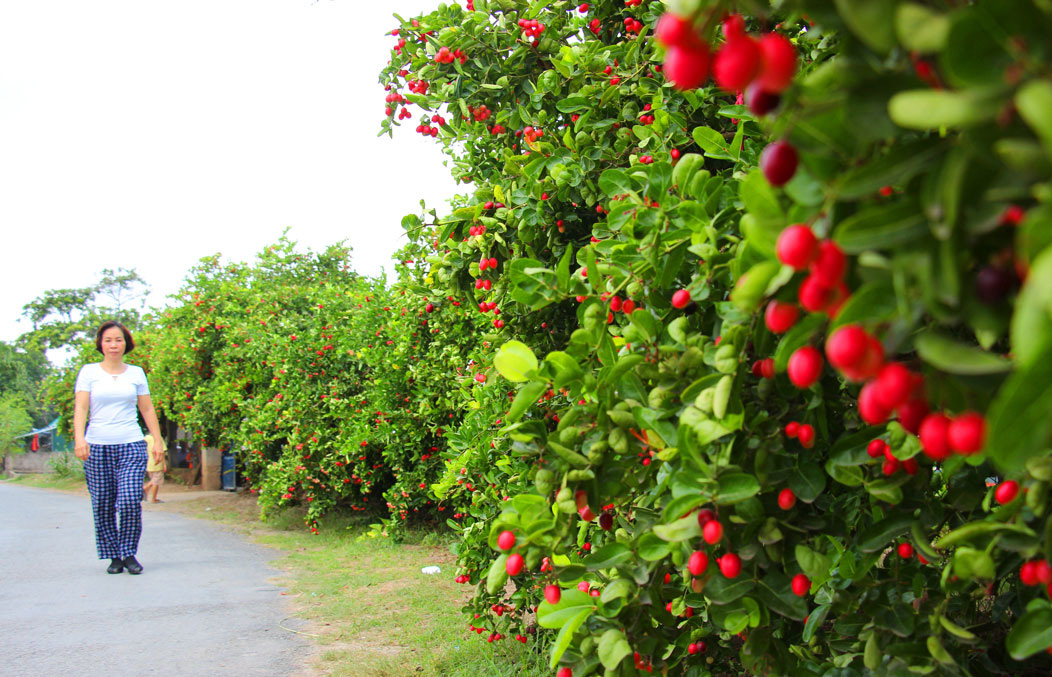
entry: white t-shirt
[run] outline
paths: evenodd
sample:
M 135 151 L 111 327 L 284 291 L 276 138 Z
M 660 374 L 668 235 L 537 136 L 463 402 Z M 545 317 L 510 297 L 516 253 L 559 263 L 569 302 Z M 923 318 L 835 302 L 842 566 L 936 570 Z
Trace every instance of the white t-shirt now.
M 74 391 L 90 393 L 89 421 L 84 440 L 91 444 L 102 444 L 106 445 L 123 444 L 139 441 L 145 439 L 137 419 L 137 396 L 149 394 L 147 379 L 142 367 L 126 364 L 124 372 L 115 375 L 104 372 L 100 362 L 83 366 L 78 374 Z

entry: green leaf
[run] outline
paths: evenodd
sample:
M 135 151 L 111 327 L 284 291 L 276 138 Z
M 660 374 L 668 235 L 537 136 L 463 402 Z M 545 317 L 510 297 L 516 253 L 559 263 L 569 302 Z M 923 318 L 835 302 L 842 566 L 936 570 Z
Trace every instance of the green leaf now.
M 860 535 L 860 548 L 862 552 L 873 553 L 884 549 L 892 544 L 892 540 L 909 530 L 913 519 L 911 514 L 901 513 L 895 513 L 868 528 Z
M 834 0 L 838 12 L 853 34 L 869 47 L 881 54 L 889 52 L 895 45 L 894 20 L 895 2 L 891 0 L 868 0 L 864 3 L 853 0 Z
M 638 589 L 638 585 L 632 580 L 625 578 L 617 578 L 610 582 L 603 590 L 601 594 L 600 599 L 605 605 L 617 599 L 629 597 Z
M 904 185 L 914 176 L 932 167 L 943 151 L 943 146 L 938 138 L 925 138 L 896 144 L 887 153 L 859 167 L 849 169 L 835 186 L 835 191 L 840 199 L 852 199 L 872 197 L 884 186 Z
M 641 559 L 650 562 L 658 561 L 668 556 L 671 552 L 672 544 L 653 533 L 645 533 L 640 538 L 638 542 L 638 552 Z
M 768 257 L 774 258 L 776 241 L 786 223 L 786 217 L 779 203 L 777 195 L 760 170 L 753 170 L 739 184 L 739 195 L 743 202 L 749 218 L 743 218 L 741 224 L 742 230 L 751 244 Z
M 1024 527 L 1006 523 L 990 521 L 981 521 L 966 524 L 948 533 L 937 540 L 934 545 L 936 549 L 945 549 L 960 543 L 969 542 L 978 537 L 1001 531 L 1012 531 L 1017 533 L 1033 535 L 1032 531 Z
M 508 553 L 502 553 L 492 563 L 487 575 L 486 589 L 489 594 L 497 594 L 504 586 L 508 578 L 508 574 L 506 568 L 506 564 L 508 557 Z
M 664 541 L 673 542 L 679 542 L 702 536 L 702 531 L 696 516 L 692 514 L 667 524 L 655 524 L 652 529 L 654 534 Z
M 815 608 L 808 617 L 802 632 L 802 638 L 805 642 L 809 642 L 816 632 L 824 623 L 830 609 L 830 605 L 824 604 Z
M 598 570 L 613 567 L 624 563 L 630 560 L 633 555 L 632 551 L 626 545 L 616 542 L 612 542 L 600 547 L 583 560 L 583 564 L 590 570 Z
M 1020 115 L 1036 133 L 1044 145 L 1048 154 L 1052 158 L 1052 84 L 1047 80 L 1033 79 L 1022 86 L 1016 94 L 1015 103 Z
M 731 301 L 740 309 L 745 312 L 753 312 L 764 298 L 768 285 L 782 269 L 781 264 L 775 261 L 764 261 L 755 265 L 740 277 L 730 295 Z
M 555 606 L 543 601 L 538 607 L 537 616 L 538 624 L 545 628 L 554 629 L 560 628 L 583 611 L 592 612 L 596 607 L 594 599 L 588 594 L 575 589 L 563 590 L 559 603 Z
M 734 160 L 735 158 L 731 152 L 727 142 L 721 133 L 714 129 L 706 127 L 697 127 L 692 131 L 692 136 L 695 141 L 705 152 L 706 156 L 716 159 Z
M 780 572 L 771 570 L 759 583 L 756 590 L 756 596 L 767 606 L 769 610 L 796 621 L 803 621 L 807 615 L 808 611 L 807 603 L 803 597 L 796 596 L 792 591 L 789 579 Z
M 895 16 L 895 28 L 900 43 L 909 50 L 922 53 L 940 52 L 946 42 L 950 29 L 950 22 L 947 16 L 936 12 L 922 5 L 911 2 L 904 2 L 898 6 Z
M 892 284 L 885 279 L 864 284 L 851 294 L 831 323 L 830 330 L 848 324 L 864 322 L 881 323 L 892 319 L 897 315 L 898 307 L 895 293 Z
M 993 580 L 996 576 L 995 566 L 992 557 L 985 551 L 967 547 L 959 547 L 954 551 L 953 562 L 953 570 L 958 577 L 965 580 Z
M 992 98 L 983 98 L 970 91 L 956 91 L 928 89 L 901 91 L 890 98 L 888 105 L 888 111 L 891 118 L 896 124 L 909 129 L 922 130 L 937 130 L 942 127 L 959 128 L 973 126 L 994 118 L 998 111 L 998 101 Z
M 598 657 L 603 666 L 608 670 L 613 670 L 620 664 L 622 660 L 633 653 L 632 648 L 622 631 L 617 629 L 608 629 L 600 638 L 598 642 Z
M 822 467 L 816 464 L 806 464 L 797 468 L 788 481 L 790 487 L 798 499 L 808 503 L 813 502 L 821 493 L 825 489 L 827 476 Z
M 709 579 L 703 590 L 704 596 L 712 603 L 718 605 L 726 605 L 744 596 L 752 591 L 755 584 L 751 579 L 740 576 L 734 579 L 728 579 L 721 575 L 716 575 Z
M 632 193 L 637 190 L 637 185 L 634 179 L 624 171 L 619 169 L 607 169 L 601 175 L 599 179 L 599 187 L 608 197 L 628 193 Z
M 510 423 L 520 420 L 529 407 L 536 403 L 540 397 L 547 389 L 547 384 L 543 382 L 538 382 L 534 381 L 526 384 L 519 389 L 506 415 L 505 420 Z
M 759 493 L 760 487 L 758 480 L 755 476 L 743 473 L 733 473 L 720 476 L 718 492 L 716 498 L 716 503 L 722 505 L 729 505 L 741 502 Z
M 784 372 L 787 366 L 788 361 L 793 352 L 809 343 L 816 332 L 825 324 L 827 319 L 823 313 L 810 313 L 800 320 L 783 336 L 775 350 L 774 359 L 776 372 Z
M 966 375 L 977 375 L 1003 373 L 1011 369 L 1011 362 L 1002 357 L 975 347 L 960 343 L 935 330 L 926 330 L 914 338 L 914 344 L 921 358 L 929 364 L 945 372 Z
M 1010 655 L 1017 661 L 1022 661 L 1052 646 L 1052 608 L 1043 607 L 1028 611 L 1015 623 L 1005 639 L 1005 645 Z
M 798 544 L 795 548 L 795 556 L 798 564 L 803 572 L 812 582 L 816 586 L 821 586 L 830 576 L 831 560 L 825 555 L 814 550 L 803 544 Z
M 865 484 L 867 490 L 872 497 L 880 501 L 894 505 L 902 502 L 903 496 L 902 490 L 899 483 L 893 480 L 881 479 L 876 479 Z
M 1018 365 L 1025 369 L 1039 360 L 1048 360 L 1048 356 L 1052 349 L 1052 243 L 1042 253 L 1033 259 L 1027 280 L 1017 298 L 1015 310 L 1011 323 L 1011 340 L 1013 352 Z M 1046 237 L 1052 236 L 1052 217 L 1039 225 L 1046 232 Z M 1032 213 L 1026 220 L 1027 227 L 1035 217 Z
M 842 221 L 834 230 L 833 237 L 845 252 L 854 254 L 873 249 L 884 249 L 904 245 L 922 237 L 928 232 L 926 221 L 918 204 L 914 199 L 906 199 L 892 204 L 875 206 L 866 208 Z
M 592 608 L 587 608 L 579 611 L 562 626 L 553 644 L 550 663 L 550 668 L 554 669 L 572 641 L 574 634 L 577 630 L 588 618 L 592 612 Z

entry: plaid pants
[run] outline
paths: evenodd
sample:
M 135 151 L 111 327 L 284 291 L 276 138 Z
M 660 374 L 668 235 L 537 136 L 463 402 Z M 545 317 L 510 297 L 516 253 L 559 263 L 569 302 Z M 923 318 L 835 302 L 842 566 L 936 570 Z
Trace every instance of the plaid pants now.
M 85 463 L 86 481 L 92 502 L 98 557 L 102 559 L 125 558 L 136 554 L 142 529 L 141 512 L 141 503 L 143 488 L 143 477 L 147 462 L 146 441 L 139 441 L 131 443 L 112 445 L 89 444 L 89 457 Z M 120 516 L 119 527 L 117 523 L 118 512 Z

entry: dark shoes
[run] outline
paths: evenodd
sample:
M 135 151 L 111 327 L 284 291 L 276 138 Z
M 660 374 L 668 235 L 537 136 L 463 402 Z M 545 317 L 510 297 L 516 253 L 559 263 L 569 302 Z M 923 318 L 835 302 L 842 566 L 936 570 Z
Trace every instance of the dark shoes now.
M 129 556 L 123 560 L 123 566 L 127 569 L 128 573 L 134 575 L 140 574 L 144 571 L 142 565 L 138 562 L 134 556 Z
M 124 568 L 124 561 L 118 558 L 113 558 L 110 565 L 108 566 L 107 571 L 108 574 L 119 574 L 123 572 Z

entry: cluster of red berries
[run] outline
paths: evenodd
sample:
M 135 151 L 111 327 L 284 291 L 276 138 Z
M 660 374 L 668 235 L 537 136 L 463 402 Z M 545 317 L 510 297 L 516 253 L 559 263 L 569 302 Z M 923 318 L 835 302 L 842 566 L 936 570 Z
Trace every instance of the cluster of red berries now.
M 1052 596 L 1052 567 L 1046 559 L 1039 559 L 1037 560 L 1031 560 L 1023 563 L 1020 569 L 1020 579 L 1023 584 L 1029 587 L 1043 584 L 1048 586 L 1047 590 L 1050 596 Z
M 642 4 L 643 0 L 625 0 L 626 7 L 636 7 Z
M 703 641 L 699 641 L 695 643 L 690 643 L 687 648 L 688 655 L 695 655 L 699 653 L 704 653 L 707 649 L 707 644 Z
M 809 424 L 801 424 L 795 421 L 792 421 L 785 425 L 784 432 L 786 437 L 798 439 L 802 446 L 808 449 L 812 447 L 815 439 L 815 429 Z
M 496 135 L 504 133 L 506 130 L 506 128 L 499 124 L 495 124 L 488 129 L 492 135 Z
M 808 312 L 824 312 L 831 317 L 835 315 L 849 295 L 849 291 L 843 279 L 846 272 L 847 261 L 845 255 L 838 245 L 830 240 L 818 241 L 809 227 L 803 224 L 795 224 L 783 230 L 776 244 L 776 253 L 780 261 L 798 271 L 809 270 L 809 275 L 802 283 L 798 292 L 798 302 Z
M 626 33 L 639 33 L 643 28 L 643 24 L 635 19 L 631 17 L 626 17 L 624 20 L 625 29 Z
M 429 87 L 429 82 L 422 80 L 411 80 L 407 82 L 407 86 L 410 91 L 422 95 L 426 95 Z
M 410 113 L 407 108 L 403 107 L 398 114 L 398 120 L 407 119 L 412 117 L 411 111 Z
M 479 278 L 475 282 L 475 289 L 489 291 L 492 286 L 492 280 Z
M 653 163 L 653 157 L 650 155 L 643 155 L 638 157 L 639 164 L 647 165 Z
M 427 124 L 421 124 L 416 127 L 416 132 L 421 134 L 424 136 L 437 137 L 438 133 L 438 127 L 432 127 Z
M 611 312 L 622 312 L 629 316 L 637 308 L 637 304 L 631 299 L 622 299 L 618 296 L 614 296 L 609 299 L 609 308 Z M 585 297 L 581 297 L 581 302 Z
M 459 49 L 457 49 L 451 52 L 448 47 L 443 46 L 439 48 L 438 52 L 436 53 L 435 60 L 436 63 L 451 63 L 455 60 L 459 60 L 462 65 L 466 62 L 468 56 Z
M 595 35 L 599 34 L 601 30 L 601 24 L 599 19 L 595 18 L 590 21 L 588 27 L 591 32 Z
M 777 96 L 788 87 L 796 70 L 796 50 L 788 39 L 778 33 L 769 33 L 757 39 L 746 34 L 744 21 L 740 15 L 732 15 L 722 24 L 725 40 L 713 59 L 709 46 L 696 32 L 692 19 L 667 13 L 659 21 L 655 29 L 656 38 L 668 47 L 664 68 L 666 76 L 676 88 L 683 90 L 694 89 L 707 81 L 711 64 L 713 77 L 717 85 L 728 92 L 741 91 L 752 87 L 758 97 L 761 92 Z
M 469 228 L 469 236 L 478 236 L 483 235 L 486 231 L 486 227 L 480 224 L 478 225 L 474 225 Z
M 528 38 L 538 38 L 545 29 L 545 25 L 535 20 L 519 19 L 517 23 L 522 30 L 524 36 Z
M 488 302 L 482 302 L 478 305 L 480 312 L 485 313 L 492 311 L 496 314 L 499 314 L 500 312 L 497 308 L 497 303 L 492 301 Z
M 544 137 L 544 130 L 530 126 L 526 126 L 523 130 L 516 132 L 516 136 L 523 136 L 528 143 L 533 143 L 538 139 Z
M 498 261 L 494 256 L 489 258 L 484 258 L 480 259 L 479 266 L 479 270 L 482 271 L 489 269 L 496 269 L 498 266 Z M 479 228 L 482 228 L 484 233 L 484 226 L 479 226 Z
M 872 458 L 883 458 L 882 473 L 886 476 L 890 476 L 896 473 L 901 469 L 911 476 L 916 474 L 919 466 L 916 458 L 912 458 L 900 460 L 894 456 L 888 444 L 880 439 L 874 439 L 867 445 L 867 454 Z
M 389 104 L 397 104 L 405 102 L 405 98 L 400 93 L 396 92 L 390 92 L 385 98 L 385 102 Z
M 470 576 L 466 575 L 460 575 L 454 579 L 456 583 L 461 584 L 465 584 L 470 582 Z
M 484 121 L 490 118 L 493 112 L 485 105 L 481 105 L 477 107 L 468 106 L 468 110 L 476 122 L 480 121 Z

